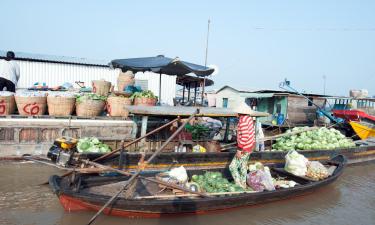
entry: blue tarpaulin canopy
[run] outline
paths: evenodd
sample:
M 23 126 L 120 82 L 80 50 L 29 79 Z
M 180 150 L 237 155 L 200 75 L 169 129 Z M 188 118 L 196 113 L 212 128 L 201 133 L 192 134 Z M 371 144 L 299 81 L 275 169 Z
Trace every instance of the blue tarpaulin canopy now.
M 112 60 L 110 64 L 115 68 L 120 68 L 124 71 L 130 70 L 134 72 L 141 72 L 150 71 L 161 74 L 174 75 L 185 75 L 189 73 L 193 73 L 197 75 L 202 77 L 211 75 L 215 69 L 207 67 L 187 62 L 181 61 L 178 57 L 174 59 L 166 57 L 160 55 L 155 57 L 132 58 L 126 59 L 118 59 Z
M 161 74 L 182 76 L 187 74 L 192 73 L 200 77 L 205 77 L 211 75 L 215 69 L 204 66 L 182 61 L 177 57 L 173 59 L 160 55 L 155 57 L 132 58 L 124 59 L 116 59 L 111 61 L 110 64 L 113 68 L 119 68 L 124 72 L 129 70 L 135 73 L 149 71 L 160 74 L 159 87 L 159 104 L 161 99 Z

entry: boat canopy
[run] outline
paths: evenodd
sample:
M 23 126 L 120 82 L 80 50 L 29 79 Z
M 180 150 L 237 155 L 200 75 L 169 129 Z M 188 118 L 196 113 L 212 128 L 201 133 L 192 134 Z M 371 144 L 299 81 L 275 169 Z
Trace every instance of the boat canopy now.
M 161 74 L 172 75 L 176 75 L 178 76 L 185 75 L 189 73 L 193 73 L 198 76 L 203 77 L 211 75 L 214 71 L 214 69 L 208 67 L 187 62 L 181 60 L 177 57 L 173 59 L 161 55 L 154 57 L 133 58 L 123 59 L 116 59 L 111 61 L 110 65 L 115 68 L 119 68 L 125 71 L 130 70 L 134 72 L 141 72 L 150 71 Z

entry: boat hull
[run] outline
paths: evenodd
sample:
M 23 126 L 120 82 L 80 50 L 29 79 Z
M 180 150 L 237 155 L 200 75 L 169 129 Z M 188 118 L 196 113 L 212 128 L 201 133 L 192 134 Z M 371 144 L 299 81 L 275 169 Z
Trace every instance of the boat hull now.
M 332 176 L 322 181 L 314 182 L 307 182 L 304 184 L 290 188 L 273 191 L 269 191 L 249 193 L 245 193 L 230 195 L 224 195 L 219 197 L 197 198 L 184 198 L 162 199 L 128 199 L 120 198 L 115 201 L 111 208 L 105 208 L 104 213 L 108 215 L 136 218 L 155 218 L 168 216 L 187 215 L 201 214 L 225 211 L 243 207 L 247 207 L 258 204 L 287 199 L 312 193 L 333 182 L 342 174 L 345 158 L 341 157 L 342 161 L 337 164 L 337 168 Z M 61 203 L 65 210 L 70 212 L 79 211 L 96 211 L 100 209 L 111 196 L 109 195 L 101 195 L 77 191 L 73 191 L 61 185 L 61 179 L 70 179 L 68 178 L 61 178 L 53 175 L 50 179 L 50 185 L 54 191 L 58 196 Z
M 155 158 L 155 162 L 147 166 L 147 170 L 164 170 L 169 168 L 172 166 L 183 166 L 189 169 L 206 169 L 227 167 L 229 165 L 235 154 L 234 152 L 206 153 L 177 153 L 172 152 L 168 153 L 161 153 Z M 348 164 L 365 163 L 363 162 L 375 161 L 375 141 L 374 145 L 364 146 L 358 146 L 353 148 L 330 150 L 310 150 L 298 151 L 310 160 L 321 161 L 325 161 L 337 155 L 343 155 L 347 158 Z M 126 170 L 132 170 L 136 169 L 141 156 L 139 153 L 127 153 L 122 155 L 116 154 L 110 158 L 99 162 L 106 165 Z M 267 151 L 268 152 L 252 152 L 250 159 L 250 163 L 259 162 L 270 165 L 284 163 L 287 152 L 281 151 L 275 151 L 271 152 Z M 99 154 L 89 154 L 81 156 L 85 158 L 94 159 L 100 156 Z M 150 156 L 150 154 L 146 154 L 146 158 Z
M 351 121 L 350 124 L 353 129 L 357 135 L 359 137 L 363 140 L 370 138 L 375 137 L 375 128 L 364 125 L 366 124 L 362 124 L 359 122 L 355 122 Z

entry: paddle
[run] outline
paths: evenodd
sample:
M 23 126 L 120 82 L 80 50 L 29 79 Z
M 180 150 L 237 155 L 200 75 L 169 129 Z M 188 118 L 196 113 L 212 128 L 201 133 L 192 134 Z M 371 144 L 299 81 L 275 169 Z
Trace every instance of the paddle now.
M 179 120 L 179 118 L 177 118 L 155 129 L 136 139 L 115 150 L 108 153 L 93 160 L 95 162 L 100 161 L 98 160 L 104 159 L 123 149 L 124 149 L 137 142 L 149 136 L 150 135 L 155 133 L 171 125 Z M 67 176 L 73 173 L 73 171 L 70 171 L 60 176 L 63 177 Z M 48 181 L 41 184 L 39 185 L 46 185 L 50 183 Z
M 144 168 L 139 168 L 140 169 L 130 177 L 128 181 L 116 194 L 112 196 L 98 212 L 92 217 L 88 223 L 88 225 L 92 224 L 96 219 L 104 210 L 106 208 L 119 196 L 121 192 L 125 190 L 128 186 L 132 184 L 132 183 L 140 174 Z M 147 160 L 145 164 L 147 165 L 148 164 L 166 147 L 168 143 L 174 139 L 184 128 L 186 124 L 192 120 L 199 112 L 198 108 L 188 119 L 184 121 L 182 125 L 170 136 L 156 152 L 154 152 L 152 156 Z

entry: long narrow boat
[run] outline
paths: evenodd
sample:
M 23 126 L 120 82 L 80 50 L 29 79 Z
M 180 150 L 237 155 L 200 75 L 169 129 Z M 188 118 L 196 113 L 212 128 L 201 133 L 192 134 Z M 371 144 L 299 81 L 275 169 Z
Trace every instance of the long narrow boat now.
M 226 152 L 194 153 L 182 153 L 168 152 L 159 154 L 153 164 L 148 165 L 147 169 L 152 170 L 164 170 L 171 166 L 169 165 L 182 166 L 192 169 L 207 169 L 227 167 L 235 155 L 235 151 L 230 151 Z M 354 164 L 375 161 L 375 139 L 370 139 L 366 141 L 357 141 L 357 146 L 353 148 L 338 149 L 332 150 L 304 150 L 298 151 L 310 160 L 324 161 L 338 155 L 344 155 L 348 160 L 348 164 Z M 132 170 L 137 168 L 138 163 L 141 158 L 141 153 L 130 153 L 115 154 L 107 159 L 100 161 L 100 163 L 125 170 Z M 264 164 L 275 164 L 284 163 L 285 156 L 287 152 L 283 151 L 267 151 L 263 152 L 252 152 L 250 159 L 250 163 L 257 162 L 261 162 Z M 90 159 L 92 160 L 102 155 L 100 154 L 81 154 L 80 157 Z M 147 153 L 145 158 L 147 159 L 152 153 Z
M 252 192 L 224 193 L 212 194 L 207 197 L 198 197 L 194 195 L 183 195 L 179 196 L 172 193 L 165 195 L 160 194 L 157 188 L 153 190 L 150 183 L 143 183 L 139 181 L 135 189 L 135 193 L 134 197 L 128 198 L 121 196 L 115 201 L 111 207 L 104 210 L 104 213 L 109 215 L 129 217 L 154 218 L 170 215 L 193 214 L 201 214 L 216 211 L 221 211 L 279 200 L 307 194 L 312 192 L 333 182 L 342 174 L 344 167 L 345 157 L 341 156 L 337 156 L 326 163 L 326 165 L 333 166 L 334 169 L 330 177 L 320 181 L 314 181 L 292 175 L 279 168 L 271 168 L 273 177 L 281 176 L 294 181 L 299 184 L 292 188 L 278 189 L 274 191 Z M 128 177 L 121 176 L 115 177 L 101 177 L 90 175 L 84 175 L 73 177 L 66 177 L 62 178 L 55 175 L 50 178 L 50 185 L 54 192 L 58 197 L 65 210 L 70 212 L 83 210 L 96 211 L 102 207 L 111 197 L 115 193 L 120 189 Z M 188 175 L 203 173 L 203 169 L 202 170 L 188 171 Z M 228 170 L 223 170 L 222 173 L 230 180 L 230 176 Z M 147 174 L 153 176 L 156 174 Z
M 375 137 L 375 123 L 371 124 L 372 123 L 362 122 L 356 122 L 352 121 L 350 122 L 349 122 L 351 126 L 357 135 L 363 140 Z

